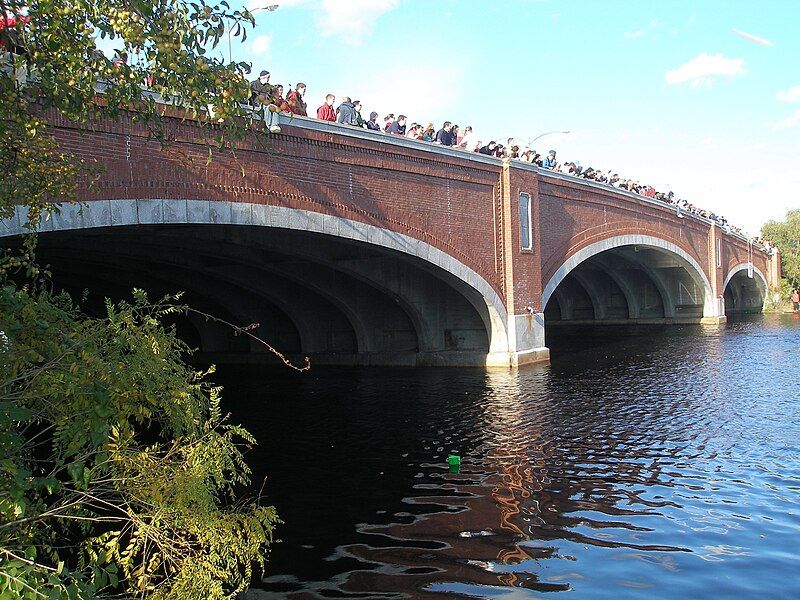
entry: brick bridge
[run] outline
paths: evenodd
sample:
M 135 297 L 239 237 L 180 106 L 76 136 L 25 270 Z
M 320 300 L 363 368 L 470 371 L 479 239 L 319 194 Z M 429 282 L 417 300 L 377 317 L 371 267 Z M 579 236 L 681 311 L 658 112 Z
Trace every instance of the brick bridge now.
M 260 322 L 259 334 L 286 352 L 310 356 L 319 364 L 485 365 L 510 366 L 548 359 L 544 328 L 577 324 L 722 323 L 730 312 L 760 311 L 767 289 L 778 281 L 778 256 L 770 256 L 710 222 L 648 198 L 522 164 L 302 118 L 281 118 L 282 133 L 268 138 L 255 134 L 207 164 L 208 129 L 190 121 L 168 120 L 169 149 L 162 151 L 140 124 L 102 120 L 86 131 L 53 116 L 53 131 L 64 149 L 105 166 L 98 186 L 83 192 L 86 207 L 69 206 L 42 227 L 40 258 L 51 265 L 60 285 L 71 291 L 98 290 L 87 306 L 143 286 L 155 294 L 185 289 L 190 303 L 239 323 Z M 223 327 L 188 319 L 176 324 L 191 344 L 218 360 L 229 357 L 257 359 L 260 348 Z M 20 210 L 17 218 L 0 223 L 0 236 L 20 235 Z

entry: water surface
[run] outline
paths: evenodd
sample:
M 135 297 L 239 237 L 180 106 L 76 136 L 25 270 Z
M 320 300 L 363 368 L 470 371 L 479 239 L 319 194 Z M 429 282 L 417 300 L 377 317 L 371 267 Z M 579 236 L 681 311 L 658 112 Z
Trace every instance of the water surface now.
M 531 598 L 567 590 L 570 598 L 715 597 L 800 597 L 800 410 L 798 396 L 800 321 L 787 315 L 749 319 L 720 328 L 692 326 L 642 330 L 585 330 L 547 340 L 553 350 L 552 365 L 513 372 L 488 372 L 478 369 L 364 369 L 316 368 L 304 375 L 255 367 L 226 368 L 222 373 L 227 408 L 259 438 L 260 447 L 248 455 L 258 487 L 266 476 L 265 494 L 284 520 L 257 598 Z M 445 460 L 450 453 L 462 456 L 460 473 L 450 473 Z

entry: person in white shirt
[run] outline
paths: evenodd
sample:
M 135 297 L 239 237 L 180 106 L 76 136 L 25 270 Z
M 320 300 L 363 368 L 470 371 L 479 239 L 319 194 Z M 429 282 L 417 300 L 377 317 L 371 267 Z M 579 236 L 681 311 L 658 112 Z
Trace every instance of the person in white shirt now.
M 476 146 L 478 142 L 477 138 L 471 126 L 466 126 L 464 130 L 464 134 L 458 146 L 459 148 L 464 149 L 470 152 L 474 152 L 476 150 Z

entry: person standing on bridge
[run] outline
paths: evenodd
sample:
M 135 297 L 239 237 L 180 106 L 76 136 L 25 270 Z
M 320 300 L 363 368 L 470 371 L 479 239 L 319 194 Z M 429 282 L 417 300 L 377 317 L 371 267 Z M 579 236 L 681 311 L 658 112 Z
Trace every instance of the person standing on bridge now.
M 389 134 L 404 136 L 406 133 L 406 119 L 407 119 L 405 115 L 400 114 L 395 121 L 392 122 L 387 130 Z
M 791 297 L 791 301 L 793 304 L 793 308 L 794 312 L 800 311 L 800 291 L 794 289 Z
M 366 121 L 365 125 L 368 130 L 375 131 L 380 131 L 382 126 L 377 122 L 378 112 L 373 111 L 370 113 L 370 117 L 368 121 Z
M 360 100 L 353 100 L 353 105 L 355 113 L 356 126 L 360 128 L 364 128 L 366 123 L 361 114 L 362 106 Z
M 273 93 L 273 86 L 269 84 L 270 76 L 270 72 L 266 70 L 262 70 L 260 73 L 258 78 L 251 82 L 250 86 L 251 96 L 251 103 L 256 105 L 259 103 L 268 104 Z
M 485 155 L 492 156 L 497 145 L 495 141 L 489 141 L 486 145 L 481 147 L 478 152 Z
M 549 150 L 547 157 L 543 161 L 541 166 L 546 169 L 553 170 L 557 167 L 556 154 L 556 150 Z
M 335 122 L 336 120 L 336 115 L 332 106 L 333 106 L 336 97 L 332 94 L 328 94 L 325 99 L 325 103 L 317 109 L 317 118 L 324 121 Z
M 287 96 L 287 102 L 289 111 L 294 115 L 307 116 L 307 105 L 303 98 L 306 91 L 306 85 L 303 83 L 299 83 L 295 86 L 295 90 L 289 92 Z
M 445 121 L 441 129 L 437 133 L 434 142 L 445 146 L 453 146 L 455 141 L 452 134 L 452 123 L 449 121 Z
M 356 116 L 356 111 L 354 105 L 351 101 L 350 97 L 344 96 L 342 102 L 336 110 L 337 119 L 335 120 L 339 123 L 355 126 L 359 125 L 358 124 Z

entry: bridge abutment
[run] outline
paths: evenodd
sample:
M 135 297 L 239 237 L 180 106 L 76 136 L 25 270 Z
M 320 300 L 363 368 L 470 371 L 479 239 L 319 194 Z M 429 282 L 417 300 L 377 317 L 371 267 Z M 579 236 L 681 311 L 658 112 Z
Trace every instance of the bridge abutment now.
M 527 365 L 550 361 L 550 352 L 545 343 L 545 325 L 543 313 L 526 313 L 521 315 L 509 315 L 508 322 L 509 349 L 507 353 L 497 356 L 490 354 L 487 360 L 487 366 L 492 366 L 517 368 Z

